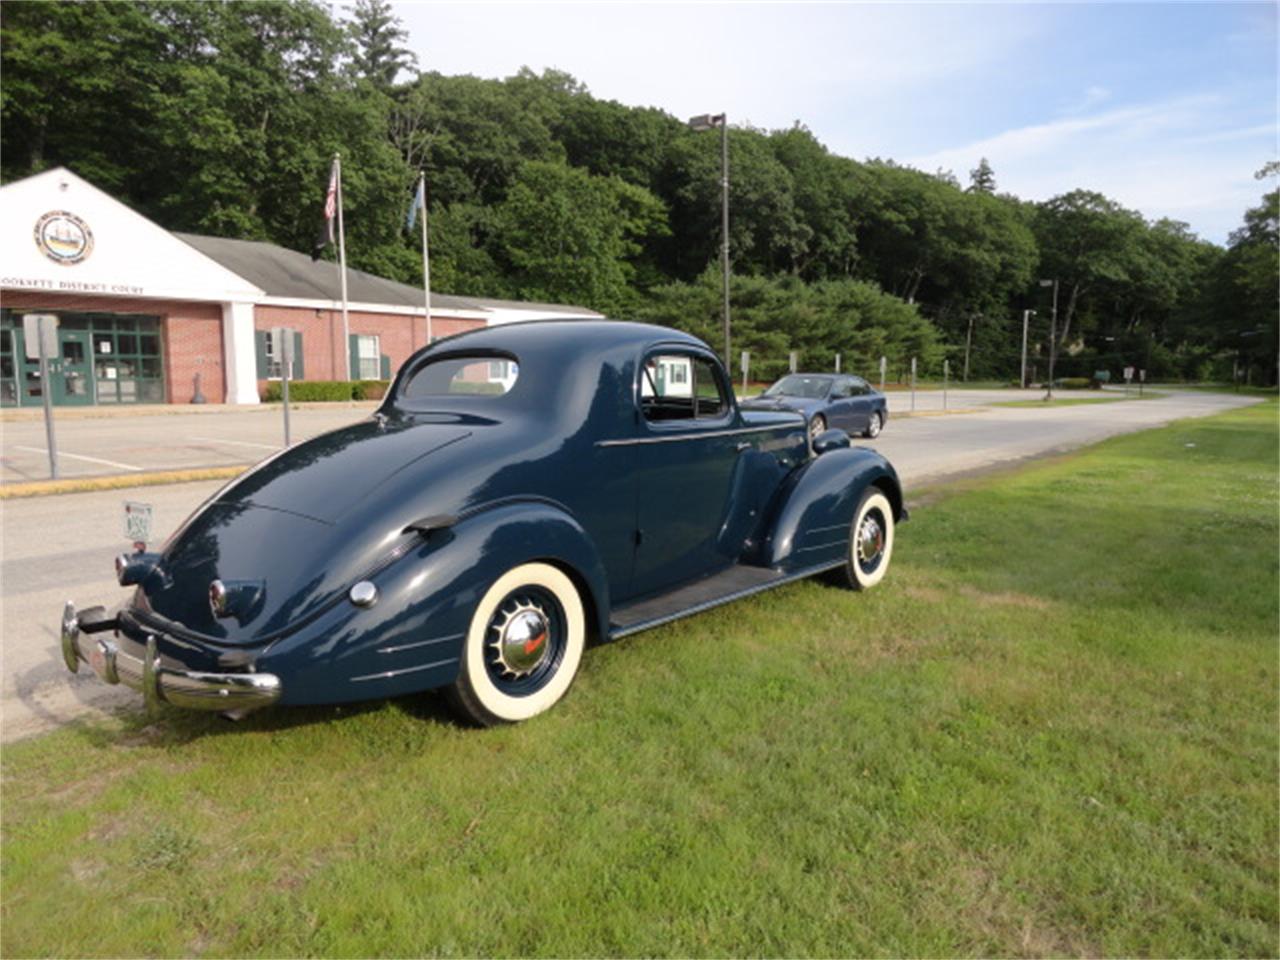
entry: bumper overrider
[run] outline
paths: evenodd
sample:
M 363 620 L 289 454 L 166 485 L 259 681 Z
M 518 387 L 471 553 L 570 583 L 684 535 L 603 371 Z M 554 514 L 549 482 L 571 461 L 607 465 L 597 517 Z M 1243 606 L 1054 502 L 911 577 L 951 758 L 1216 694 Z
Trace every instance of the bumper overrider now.
M 66 667 L 73 673 L 78 672 L 82 662 L 88 664 L 101 679 L 110 684 L 122 683 L 142 693 L 148 707 L 162 702 L 186 709 L 220 712 L 238 716 L 276 703 L 282 695 L 282 683 L 276 675 L 265 673 L 212 673 L 175 668 L 162 663 L 155 635 L 148 635 L 144 645 L 118 633 L 118 621 L 99 606 L 77 612 L 73 603 L 67 602 L 61 621 L 61 648 Z M 114 636 L 93 636 L 110 633 Z

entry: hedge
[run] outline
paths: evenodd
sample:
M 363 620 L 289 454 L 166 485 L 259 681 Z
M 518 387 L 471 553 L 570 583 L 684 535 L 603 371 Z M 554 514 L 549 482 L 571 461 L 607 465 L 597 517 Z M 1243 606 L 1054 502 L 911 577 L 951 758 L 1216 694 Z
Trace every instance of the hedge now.
M 389 385 L 389 381 L 376 380 L 350 381 L 290 381 L 290 402 L 338 402 L 356 400 L 375 400 L 383 397 Z M 280 402 L 282 398 L 282 384 L 278 381 L 271 381 L 266 387 L 262 399 L 267 402 Z

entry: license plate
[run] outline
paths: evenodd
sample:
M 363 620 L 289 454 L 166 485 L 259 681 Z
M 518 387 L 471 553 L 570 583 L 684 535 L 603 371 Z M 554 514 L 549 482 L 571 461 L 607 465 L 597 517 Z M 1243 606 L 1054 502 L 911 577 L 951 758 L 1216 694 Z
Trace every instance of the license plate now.
M 152 530 L 154 511 L 152 504 L 130 501 L 124 501 L 124 534 L 126 539 L 136 543 L 146 544 L 152 540 Z

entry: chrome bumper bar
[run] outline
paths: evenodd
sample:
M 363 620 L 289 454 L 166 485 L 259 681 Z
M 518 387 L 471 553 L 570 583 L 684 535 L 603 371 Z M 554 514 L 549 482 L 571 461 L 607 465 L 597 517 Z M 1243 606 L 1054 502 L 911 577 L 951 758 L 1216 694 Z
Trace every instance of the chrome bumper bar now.
M 81 622 L 73 603 L 68 602 L 63 612 L 61 624 L 61 643 L 64 662 L 71 672 L 77 673 L 81 662 L 87 663 L 101 679 L 110 684 L 122 683 L 142 693 L 149 708 L 160 701 L 186 709 L 226 712 L 236 716 L 276 703 L 280 698 L 283 686 L 277 676 L 265 673 L 214 673 L 183 670 L 161 665 L 155 636 L 148 636 L 142 657 L 138 657 L 121 648 L 121 644 L 114 639 L 93 637 L 81 629 Z M 105 621 L 96 621 L 92 632 L 106 632 Z

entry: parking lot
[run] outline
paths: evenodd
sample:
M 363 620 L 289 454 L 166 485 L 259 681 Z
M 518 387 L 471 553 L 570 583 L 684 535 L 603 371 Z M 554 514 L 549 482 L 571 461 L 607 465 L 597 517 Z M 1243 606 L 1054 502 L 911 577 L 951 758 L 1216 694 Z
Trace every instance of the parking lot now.
M 280 405 L 265 405 L 255 408 L 204 407 L 197 411 L 147 413 L 130 416 L 126 411 L 93 409 L 77 411 L 54 411 L 60 477 L 69 478 L 254 464 L 282 447 L 284 438 L 283 415 Z M 49 465 L 44 423 L 38 411 L 23 411 L 0 424 L 0 484 L 49 479 Z M 295 443 L 368 415 L 377 406 L 371 402 L 347 405 L 309 405 L 291 410 L 291 437 Z M 945 398 L 940 390 L 918 391 L 913 406 L 917 414 L 936 413 L 948 410 L 971 409 L 995 402 L 1040 397 L 1041 391 L 949 391 Z M 912 399 L 909 391 L 891 391 L 887 394 L 891 419 L 912 411 Z

